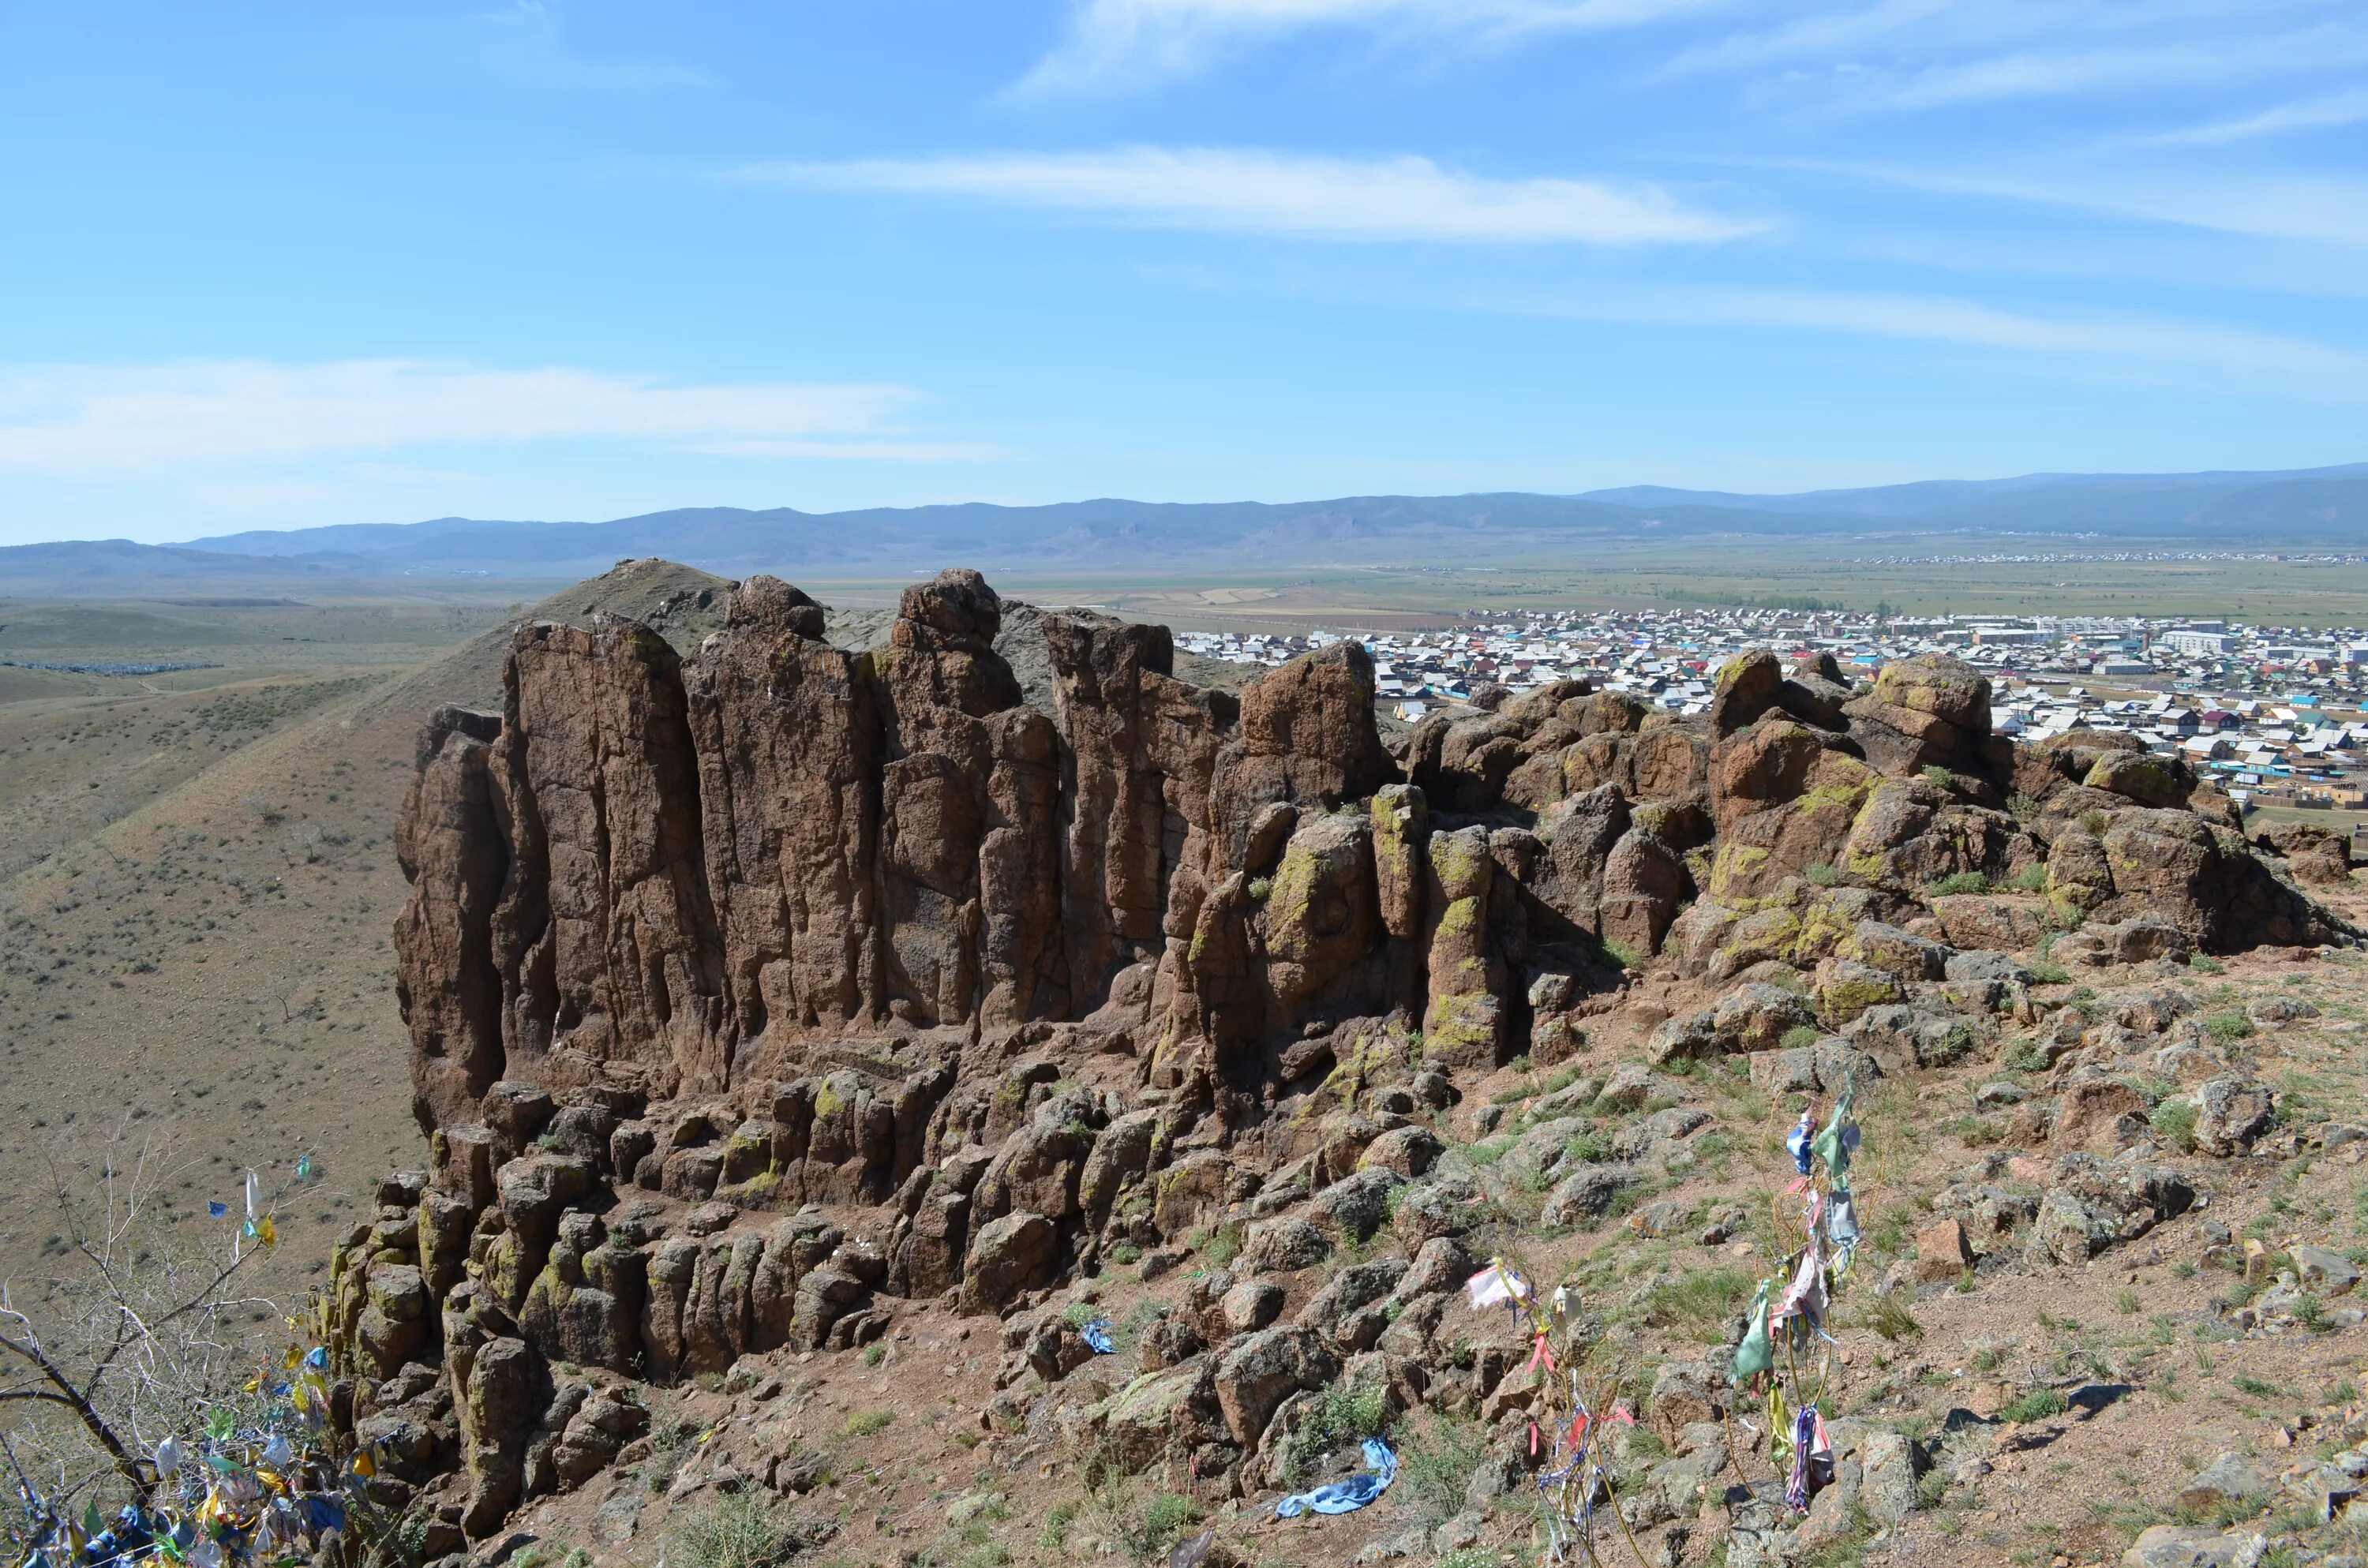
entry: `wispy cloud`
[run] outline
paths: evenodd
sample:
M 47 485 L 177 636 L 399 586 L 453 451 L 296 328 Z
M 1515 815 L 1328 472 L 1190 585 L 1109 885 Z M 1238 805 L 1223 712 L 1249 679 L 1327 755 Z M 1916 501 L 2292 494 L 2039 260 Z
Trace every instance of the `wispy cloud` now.
M 1577 301 L 1536 303 L 1545 312 L 1587 319 L 1634 321 L 1700 327 L 1749 327 L 1917 340 L 2090 361 L 2102 366 L 2156 366 L 2301 377 L 2359 395 L 2368 355 L 2304 338 L 2203 323 L 2137 315 L 2072 317 L 2036 315 L 1956 298 L 1871 291 L 1750 288 L 1652 290 Z
M 2368 32 L 2350 28 L 2322 28 L 2253 39 L 2200 38 L 2151 47 L 2127 38 L 2088 50 L 2034 50 L 1925 67 L 1909 73 L 1876 96 L 1893 107 L 1918 109 L 2010 99 L 2226 85 L 2335 70 L 2368 61 Z
M 233 361 L 131 367 L 26 367 L 0 369 L 0 469 L 69 473 L 158 465 L 209 464 L 339 453 L 592 438 L 752 456 L 934 460 L 981 456 L 987 449 L 913 441 L 891 421 L 920 400 L 912 389 L 888 384 L 777 382 L 689 385 L 571 367 L 507 369 L 403 360 L 359 360 L 306 365 Z
M 2010 169 L 1991 170 L 1800 161 L 1790 165 L 1943 194 L 1978 196 L 2086 211 L 2116 218 L 2265 239 L 2368 249 L 2368 182 L 2311 176 L 2275 176 L 2238 179 L 2182 174 L 2172 176 L 2123 169 L 2034 174 Z
M 2352 8 L 2330 0 L 2169 0 L 2144 6 L 2049 0 L 1874 0 L 1870 4 L 1751 23 L 1690 45 L 1673 55 L 1658 75 L 1724 74 L 1748 81 L 1761 96 L 1812 94 L 1827 109 L 1920 111 L 2013 101 L 2179 91 L 2217 95 L 2242 84 L 2325 77 L 2368 62 L 2368 35 Z
M 1203 70 L 1238 50 L 1317 28 L 1359 28 L 1429 37 L 1447 36 L 1485 42 L 1542 30 L 1593 30 L 1639 26 L 1683 13 L 1713 8 L 1726 0 L 1077 0 L 1067 36 L 1019 84 L 1023 94 L 1112 91 Z
M 2283 104 L 2247 117 L 2213 122 L 2134 139 L 2134 144 L 2168 146 L 2185 145 L 2223 145 L 2260 137 L 2316 130 L 2341 128 L 2368 121 L 2368 88 L 2308 100 Z
M 1359 160 L 1243 149 L 1132 147 L 1095 153 L 956 155 L 924 159 L 775 164 L 745 167 L 729 176 L 749 182 L 808 188 L 946 196 L 1144 225 L 1341 241 L 1424 241 L 1488 244 L 1565 243 L 1612 244 L 1717 242 L 1757 232 L 1767 224 L 1691 207 L 1660 187 L 1559 178 L 1493 179 L 1450 170 L 1419 156 Z

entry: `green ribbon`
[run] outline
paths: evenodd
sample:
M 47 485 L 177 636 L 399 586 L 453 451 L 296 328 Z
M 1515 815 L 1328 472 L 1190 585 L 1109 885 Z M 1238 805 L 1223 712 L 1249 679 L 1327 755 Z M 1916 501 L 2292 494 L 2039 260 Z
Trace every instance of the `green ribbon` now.
M 1823 1129 L 1812 1142 L 1812 1152 L 1827 1165 L 1832 1184 L 1838 1187 L 1846 1186 L 1850 1155 L 1846 1138 L 1850 1114 L 1854 1099 L 1855 1083 L 1854 1076 L 1847 1079 L 1831 1114 Z
M 1760 1282 L 1750 1307 L 1748 1329 L 1735 1354 L 1730 1374 L 1730 1383 L 1738 1386 L 1748 1378 L 1772 1369 L 1773 1353 L 1769 1326 L 1771 1290 L 1776 1281 L 1771 1277 Z

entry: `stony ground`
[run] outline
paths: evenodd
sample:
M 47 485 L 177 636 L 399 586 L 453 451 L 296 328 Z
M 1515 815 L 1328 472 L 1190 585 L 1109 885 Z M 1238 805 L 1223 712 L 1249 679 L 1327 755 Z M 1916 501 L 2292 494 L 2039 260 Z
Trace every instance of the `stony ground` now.
M 1642 1420 L 1622 1452 L 1622 1503 L 1644 1562 L 1944 1563 L 2328 1563 L 2362 1560 L 2346 1506 L 2368 1463 L 2361 1317 L 2349 1281 L 2368 1248 L 2362 1031 L 2368 1028 L 2368 954 L 2270 950 L 2219 960 L 2098 970 L 2033 984 L 1994 1045 L 1944 1070 L 1894 1075 L 1861 1096 L 1860 1207 L 1870 1243 L 1837 1304 L 1838 1360 L 1825 1400 L 1842 1466 L 1805 1523 L 1781 1510 L 1750 1401 L 1725 1426 L 1699 1424 L 1688 1369 L 1723 1351 L 1775 1236 L 1768 1194 L 1791 1176 L 1780 1142 L 1809 1095 L 1778 1092 L 1775 1055 L 1645 1067 L 1650 1028 L 1725 989 L 1645 975 L 1565 1062 L 1503 1068 L 1443 1110 L 1415 1110 L 1444 1145 L 1436 1171 L 1473 1173 L 1492 1195 L 1487 1219 L 1463 1239 L 1475 1259 L 1502 1251 L 1543 1279 L 1576 1279 L 1602 1328 L 1590 1365 L 1620 1382 Z M 682 1391 L 647 1391 L 649 1430 L 584 1490 L 542 1500 L 519 1517 L 511 1548 L 534 1562 L 724 1563 L 718 1530 L 820 1562 L 991 1564 L 1074 1558 L 1286 1564 L 1533 1562 L 1538 1532 L 1519 1389 L 1407 1411 L 1348 1371 L 1325 1407 L 1302 1477 L 1310 1484 L 1349 1473 L 1362 1431 L 1385 1426 L 1404 1468 L 1381 1502 L 1346 1517 L 1275 1520 L 1273 1486 L 1247 1493 L 1167 1467 L 1123 1476 L 1091 1414 L 1159 1358 L 1170 1324 L 1326 1320 L 1338 1278 L 1391 1250 L 1388 1231 L 1304 1268 L 1262 1267 L 1229 1226 L 1179 1253 L 1128 1260 L 1065 1289 L 1025 1298 L 1006 1322 L 902 1303 L 885 1338 L 863 1350 L 778 1352 Z M 2071 1266 L 2027 1248 L 2033 1228 L 2014 1210 L 2046 1189 L 2069 1140 L 2177 1171 L 2193 1187 L 2194 1207 Z M 1554 1174 L 1497 1176 L 1532 1155 L 1524 1134 L 1578 1112 L 1588 1137 L 1635 1149 L 1651 1176 L 1598 1222 L 1554 1226 L 1542 1219 Z M 2142 1132 L 2043 1131 L 2032 1109 L 2078 1077 L 2078 1047 L 2050 1070 L 2032 1043 L 2073 1007 L 2155 1106 Z M 2276 1121 L 2242 1153 L 2200 1153 L 2182 1107 L 2201 1073 L 2247 1074 L 2276 1088 Z M 1067 1370 L 1027 1363 L 1043 1325 L 1095 1317 L 1111 1324 L 1118 1350 Z M 1434 1345 L 1486 1345 L 1505 1329 L 1449 1296 Z M 2162 1028 L 2116 1022 L 2169 993 L 2182 1014 Z M 1709 1118 L 1674 1140 L 1646 1131 L 1685 1109 Z M 1632 1562 L 1630 1543 L 1607 1528 L 1596 1542 L 1601 1562 Z M 1983 1231 L 2004 1199 L 2009 1229 Z

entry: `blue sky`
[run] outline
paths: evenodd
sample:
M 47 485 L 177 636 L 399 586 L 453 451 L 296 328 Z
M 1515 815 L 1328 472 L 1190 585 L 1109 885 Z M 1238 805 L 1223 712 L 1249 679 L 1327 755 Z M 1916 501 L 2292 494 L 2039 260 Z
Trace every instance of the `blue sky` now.
M 1301 498 L 1366 492 L 1569 491 L 1632 482 L 1774 490 L 2034 471 L 2291 467 L 2368 459 L 2368 14 L 2353 0 L 982 0 L 871 4 L 142 5 L 0 6 L 0 542 L 465 516 L 598 518 L 693 503 L 832 508 L 941 500 Z

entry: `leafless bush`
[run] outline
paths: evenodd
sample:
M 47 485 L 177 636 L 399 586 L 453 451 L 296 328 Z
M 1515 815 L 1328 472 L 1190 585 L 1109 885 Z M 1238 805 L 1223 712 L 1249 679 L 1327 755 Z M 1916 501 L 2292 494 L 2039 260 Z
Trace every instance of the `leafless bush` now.
M 24 1508 L 0 1530 L 22 1560 L 41 1560 L 111 1517 L 136 1540 L 178 1527 L 201 1533 L 226 1512 L 240 1527 L 218 1559 L 226 1565 L 261 1560 L 266 1545 L 330 1550 L 329 1562 L 386 1561 L 393 1532 L 370 1508 L 318 1356 L 310 1360 L 274 1303 L 245 1289 L 245 1278 L 277 1239 L 270 1199 L 249 1175 L 247 1191 L 217 1203 L 209 1232 L 194 1242 L 165 1226 L 165 1194 L 184 1167 L 156 1144 L 131 1148 L 120 1129 L 87 1164 L 51 1165 L 57 1233 L 45 1278 L 0 1282 L 0 1405 L 9 1406 L 0 1454 Z

